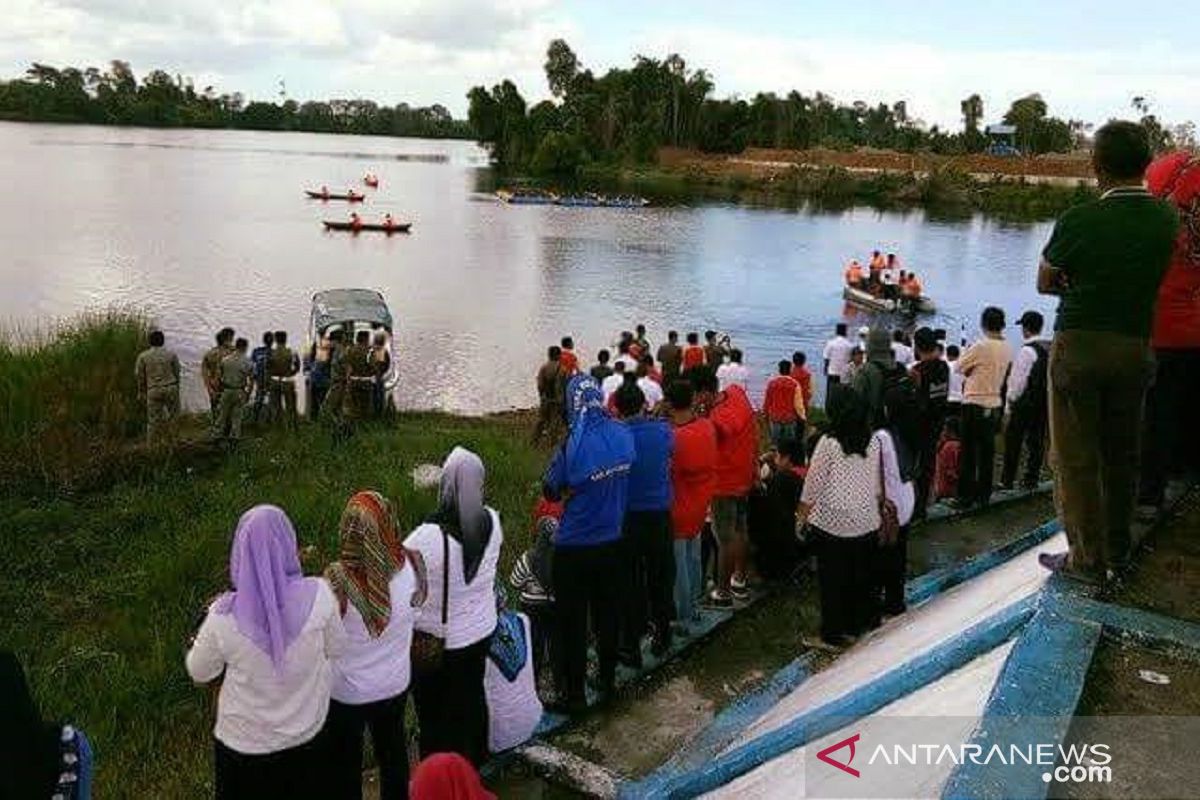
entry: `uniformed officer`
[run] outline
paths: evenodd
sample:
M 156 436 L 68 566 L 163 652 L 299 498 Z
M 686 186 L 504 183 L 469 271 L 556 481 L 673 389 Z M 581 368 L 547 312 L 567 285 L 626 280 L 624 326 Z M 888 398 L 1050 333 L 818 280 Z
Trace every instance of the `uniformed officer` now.
M 360 420 L 368 418 L 371 414 L 375 377 L 375 372 L 372 364 L 370 351 L 371 335 L 366 329 L 357 332 L 354 344 L 346 350 L 345 359 L 349 382 L 349 392 L 346 405 L 346 416 L 352 420 Z
M 247 356 L 249 344 L 245 338 L 237 338 L 233 352 L 220 362 L 220 395 L 218 403 L 217 418 L 214 427 L 214 439 L 228 438 L 232 443 L 240 440 L 245 408 L 253 383 L 254 366 Z
M 147 441 L 154 444 L 163 430 L 163 426 L 179 413 L 179 394 L 180 364 L 176 354 L 165 347 L 165 336 L 161 330 L 152 330 L 149 335 L 149 347 L 138 355 L 135 362 L 135 375 L 139 397 L 145 400 L 147 412 Z
M 387 408 L 386 387 L 385 382 L 391 366 L 391 354 L 386 331 L 378 330 L 374 335 L 370 358 L 375 380 L 374 379 L 372 399 L 373 412 L 376 417 L 382 417 Z
M 223 360 L 234 352 L 233 344 L 235 333 L 233 329 L 227 327 L 221 329 L 216 335 L 216 346 L 207 351 L 203 357 L 201 365 L 201 375 L 210 400 L 210 409 L 214 425 L 216 420 L 221 391 L 221 385 L 220 366 Z
M 298 423 L 295 377 L 300 369 L 299 357 L 287 344 L 287 332 L 277 331 L 273 333 L 274 345 L 267 360 L 266 366 L 269 382 L 269 400 L 272 419 L 278 422 L 285 419 L 288 429 L 296 430 Z

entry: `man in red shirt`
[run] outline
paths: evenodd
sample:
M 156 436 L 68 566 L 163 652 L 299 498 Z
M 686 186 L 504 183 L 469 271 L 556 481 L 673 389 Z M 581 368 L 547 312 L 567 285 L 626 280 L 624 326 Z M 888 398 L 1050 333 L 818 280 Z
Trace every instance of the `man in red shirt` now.
M 771 443 L 778 451 L 782 441 L 798 439 L 798 424 L 804 420 L 804 403 L 803 396 L 799 383 L 790 376 L 792 362 L 782 359 L 778 364 L 778 374 L 768 382 L 765 392 L 762 411 L 767 420 Z
M 812 375 L 806 366 L 806 354 L 801 351 L 795 351 L 792 357 L 791 377 L 799 384 L 802 394 L 805 411 L 805 419 L 807 416 L 807 412 L 811 405 L 813 397 Z
M 574 351 L 574 344 L 572 336 L 563 336 L 561 341 L 560 368 L 562 372 L 564 380 L 568 380 L 579 371 L 578 359 Z
M 687 345 L 684 349 L 682 355 L 682 368 L 685 373 L 689 369 L 705 364 L 705 350 L 699 343 L 699 334 L 695 332 L 689 332 L 686 337 Z
M 673 495 L 671 512 L 674 537 L 675 574 L 674 595 L 677 622 L 686 628 L 697 617 L 697 604 L 703 597 L 701 530 L 716 486 L 716 469 L 718 454 L 716 430 L 710 420 L 696 415 L 694 409 L 694 389 L 687 380 L 676 380 L 667 387 L 666 396 L 675 435 L 675 445 L 671 465 L 672 491 Z
M 1159 507 L 1162 503 L 1167 481 L 1175 471 L 1200 470 L 1200 429 L 1190 408 L 1200 396 L 1200 157 L 1184 152 L 1175 152 L 1159 157 L 1146 171 L 1146 184 L 1151 193 L 1172 203 L 1179 211 L 1181 224 L 1170 264 L 1159 289 L 1153 322 L 1151 343 L 1155 353 L 1156 375 L 1145 400 L 1145 433 L 1138 501 L 1139 505 Z
M 707 365 L 693 369 L 690 377 L 699 404 L 704 407 L 717 435 L 718 456 L 712 509 L 713 529 L 719 546 L 717 586 L 710 598 L 711 604 L 717 607 L 732 607 L 734 594 L 743 599 L 748 596 L 747 559 L 747 500 L 756 475 L 758 439 L 755 412 L 743 388 L 735 384 L 720 392 L 714 369 Z

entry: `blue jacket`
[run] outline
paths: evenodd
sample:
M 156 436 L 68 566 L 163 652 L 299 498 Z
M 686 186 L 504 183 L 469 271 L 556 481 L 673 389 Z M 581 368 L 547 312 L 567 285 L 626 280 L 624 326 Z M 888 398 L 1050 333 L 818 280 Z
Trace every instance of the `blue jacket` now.
M 625 425 L 611 418 L 603 407 L 603 396 L 591 376 L 577 375 L 569 381 L 566 392 L 568 421 L 570 429 L 566 442 L 556 453 L 543 479 L 543 490 L 548 499 L 557 500 L 566 496 L 564 511 L 555 540 L 556 547 L 582 547 L 606 544 L 620 539 L 626 510 L 629 475 L 635 453 L 632 434 Z
M 642 511 L 669 511 L 672 501 L 672 487 L 670 475 L 670 465 L 674 447 L 674 434 L 670 425 L 663 420 L 639 416 L 624 421 L 632 434 L 636 453 L 630 473 L 627 510 L 631 512 Z

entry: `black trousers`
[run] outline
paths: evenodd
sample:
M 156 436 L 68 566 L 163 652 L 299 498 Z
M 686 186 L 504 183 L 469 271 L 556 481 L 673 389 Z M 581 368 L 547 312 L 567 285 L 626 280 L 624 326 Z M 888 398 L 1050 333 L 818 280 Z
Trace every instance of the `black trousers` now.
M 308 742 L 286 750 L 264 754 L 245 754 L 238 752 L 215 740 L 214 765 L 215 800 L 319 800 L 328 797 L 329 784 L 326 760 L 328 748 L 328 731 L 323 731 Z
M 964 403 L 961 408 L 962 445 L 958 496 L 961 501 L 975 503 L 986 503 L 991 499 L 994 477 L 996 418 L 1000 409 L 987 409 L 977 405 Z
M 875 559 L 876 568 L 875 575 L 875 582 L 882 596 L 882 612 L 891 615 L 903 614 L 906 609 L 905 588 L 907 564 L 909 526 L 905 525 L 899 528 L 896 541 L 890 545 L 880 545 L 876 548 Z
M 945 413 L 931 413 L 928 418 L 922 420 L 919 447 L 919 463 L 915 483 L 915 498 L 914 519 L 923 519 L 926 514 L 935 474 L 937 446 L 946 418 Z
M 553 575 L 557 622 L 555 646 L 559 660 L 559 687 L 569 705 L 582 706 L 586 701 L 589 621 L 596 634 L 596 646 L 599 662 L 601 689 L 609 692 L 614 684 L 617 659 L 617 647 L 623 582 L 620 577 L 622 565 L 622 542 L 615 542 L 587 547 L 555 547 Z
M 530 621 L 533 659 L 536 677 L 540 679 L 544 673 L 554 676 L 553 672 L 557 663 L 553 641 L 556 628 L 556 618 L 555 605 L 551 603 L 542 603 L 532 604 L 522 603 L 521 609 L 528 617 Z
M 1045 455 L 1048 432 L 1048 412 L 1046 398 L 1039 398 L 1027 403 L 1018 401 L 1013 407 L 1004 436 L 1005 449 L 1001 482 L 1005 486 L 1012 486 L 1016 478 L 1023 447 L 1028 449 L 1027 459 L 1021 482 L 1026 487 L 1038 484 Z
M 640 642 L 651 621 L 660 635 L 669 634 L 670 624 L 674 617 L 674 599 L 673 595 L 675 571 L 672 528 L 669 510 L 657 511 L 630 511 L 625 516 L 622 542 L 623 546 L 623 562 L 622 573 L 627 579 L 621 622 L 620 646 L 623 650 L 640 652 Z
M 490 642 L 490 637 L 463 648 L 445 650 L 441 667 L 434 673 L 418 677 L 412 685 L 418 721 L 421 758 L 440 752 L 456 752 L 479 767 L 488 756 L 488 713 L 483 685 L 486 660 Z
M 313 384 L 311 390 L 310 396 L 311 400 L 311 407 L 307 410 L 307 414 L 310 421 L 316 421 L 320 419 L 321 409 L 329 390 L 328 385 L 323 385 Z
M 1145 421 L 1139 492 L 1139 503 L 1157 505 L 1162 503 L 1167 482 L 1176 472 L 1200 470 L 1200 428 L 1195 421 L 1194 404 L 1200 395 L 1200 349 L 1155 350 L 1155 376 L 1146 396 L 1144 417 Z
M 879 588 L 876 582 L 876 554 L 878 539 L 876 531 L 857 537 L 839 537 L 814 528 L 812 538 L 816 546 L 821 619 L 821 637 L 829 642 L 845 636 L 857 636 L 877 625 L 879 613 Z
M 362 772 L 364 729 L 370 728 L 373 749 L 380 771 L 380 800 L 407 800 L 409 771 L 405 721 L 407 692 L 394 697 L 366 704 L 352 705 L 331 701 L 327 726 L 329 733 L 329 753 L 330 797 L 339 800 L 359 800 L 362 796 Z

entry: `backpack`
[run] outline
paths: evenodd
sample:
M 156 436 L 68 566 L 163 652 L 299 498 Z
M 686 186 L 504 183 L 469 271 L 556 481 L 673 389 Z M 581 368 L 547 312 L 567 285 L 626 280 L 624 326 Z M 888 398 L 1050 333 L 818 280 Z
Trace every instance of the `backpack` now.
M 1031 342 L 1027 345 L 1035 351 L 1037 358 L 1031 369 L 1025 388 L 1020 398 L 1016 401 L 1019 406 L 1026 407 L 1033 406 L 1034 404 L 1045 405 L 1048 391 L 1048 367 L 1049 353 L 1046 343 L 1039 340 Z
M 885 427 L 890 431 L 896 447 L 902 481 L 911 482 L 920 471 L 919 461 L 921 432 L 921 410 L 916 386 L 905 368 L 897 364 L 883 372 L 883 387 L 882 396 L 883 412 L 886 419 Z

